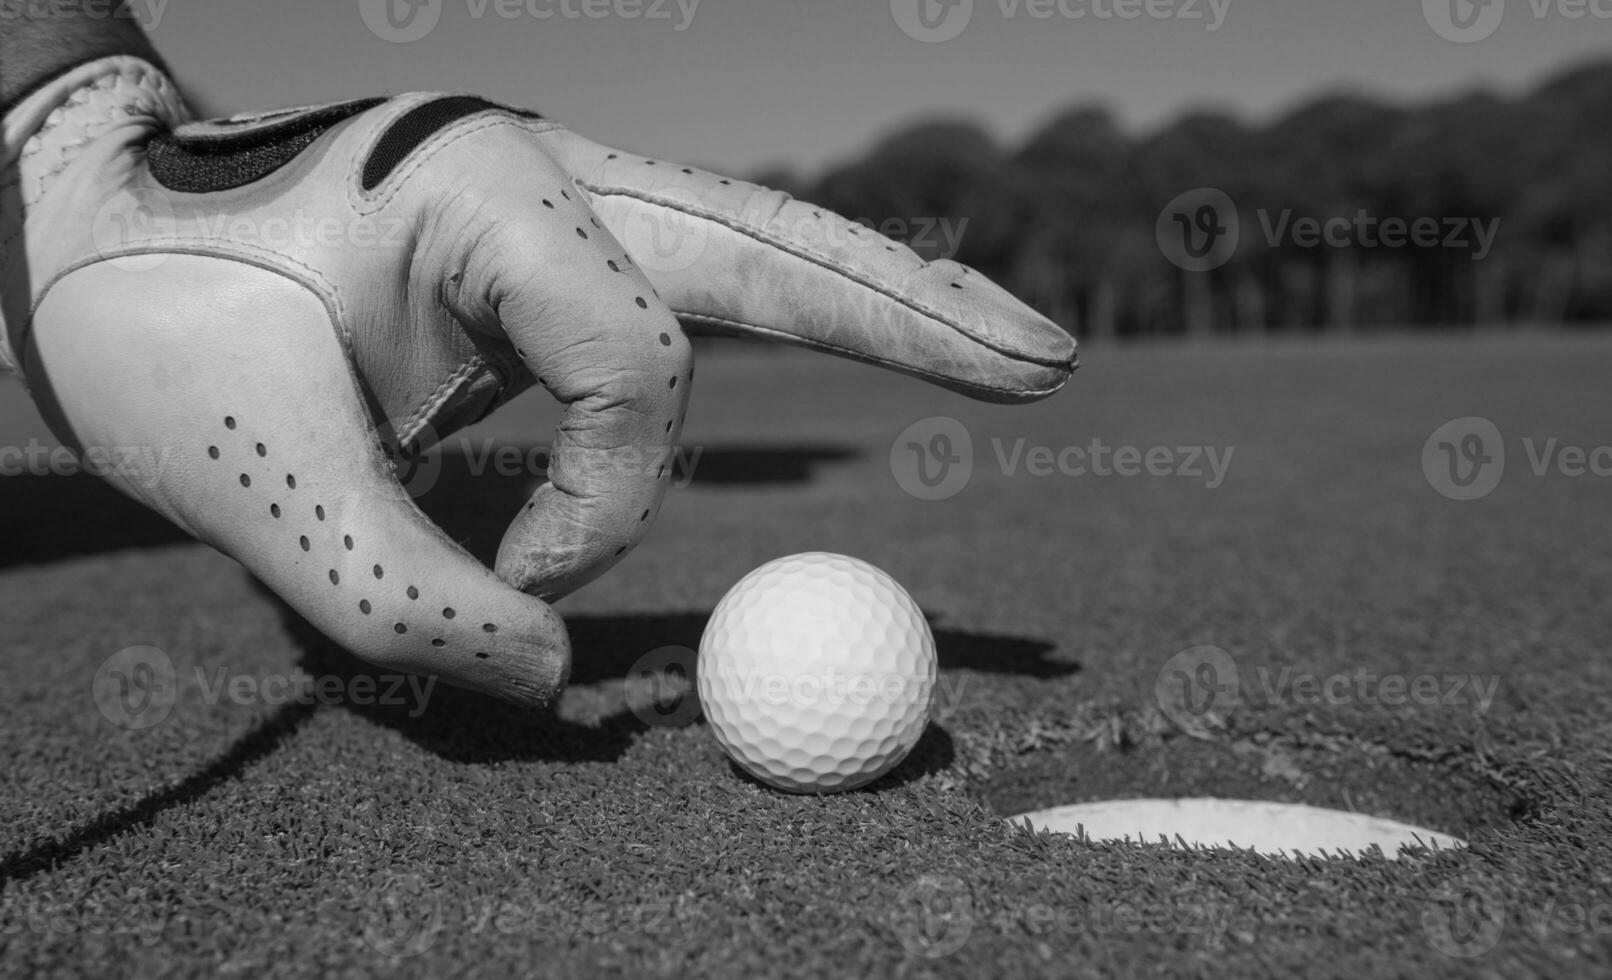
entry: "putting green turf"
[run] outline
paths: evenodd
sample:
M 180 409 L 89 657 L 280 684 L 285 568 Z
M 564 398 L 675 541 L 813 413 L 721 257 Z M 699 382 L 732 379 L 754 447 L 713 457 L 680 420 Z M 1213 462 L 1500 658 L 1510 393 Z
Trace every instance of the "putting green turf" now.
M 1606 546 L 1612 480 L 1533 474 L 1525 440 L 1591 447 L 1612 443 L 1612 339 L 1536 335 L 1349 344 L 1092 349 L 1069 391 L 1033 407 L 988 407 L 870 369 L 809 355 L 726 347 L 703 358 L 685 440 L 701 453 L 691 485 L 673 493 L 650 540 L 605 579 L 562 603 L 577 645 L 574 683 L 554 715 L 535 716 L 444 689 L 394 707 L 237 703 L 205 694 L 219 676 L 357 678 L 366 668 L 325 645 L 237 567 L 78 477 L 0 478 L 0 608 L 8 681 L 0 691 L 0 973 L 519 975 L 1293 976 L 1604 975 L 1612 968 L 1612 822 L 1609 817 L 1612 550 Z M 806 549 L 850 552 L 889 570 L 933 617 L 943 671 L 934 724 L 909 762 L 871 790 L 822 799 L 783 796 L 738 777 L 702 726 L 651 727 L 627 708 L 625 676 L 638 658 L 662 645 L 695 645 L 706 614 L 734 580 L 765 559 Z M 1386 815 L 1469 837 L 1467 853 L 1285 862 L 1239 854 L 1093 844 L 1010 829 L 1000 816 L 1063 802 L 1163 795 L 1217 795 L 1307 802 Z M 1233 448 L 1228 477 L 1033 476 L 1001 466 L 1021 437 L 1031 447 Z M 164 723 L 133 733 L 108 724 L 90 693 L 97 668 L 113 651 L 140 643 L 162 648 L 176 666 L 181 695 Z M 1507 475 L 1487 499 L 1457 504 L 1433 491 L 1422 469 L 1422 445 L 1440 424 L 1483 415 L 1505 434 Z M 958 418 L 973 437 L 973 480 L 946 502 L 915 501 L 891 472 L 891 441 L 910 424 L 933 414 Z M 1159 709 L 1159 673 L 1174 654 L 1203 644 L 1227 651 L 1241 686 L 1220 727 L 1187 735 Z M 425 504 L 473 549 L 485 554 L 528 479 L 466 476 L 473 454 L 453 453 Z M 1435 677 L 1439 696 L 1408 704 L 1379 703 L 1377 681 L 1351 681 L 1330 701 L 1307 697 L 1304 680 Z M 475 432 L 514 443 L 551 427 L 553 411 L 528 400 Z M 0 390 L 8 446 L 39 432 L 14 387 Z

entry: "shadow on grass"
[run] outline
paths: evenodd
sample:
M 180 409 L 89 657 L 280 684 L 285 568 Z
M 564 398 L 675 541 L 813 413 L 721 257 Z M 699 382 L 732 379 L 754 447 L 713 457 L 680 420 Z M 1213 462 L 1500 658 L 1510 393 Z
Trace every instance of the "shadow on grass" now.
M 0 560 L 0 568 L 50 562 L 121 550 L 165 546 L 194 540 L 161 516 L 128 497 L 97 477 L 80 474 L 71 476 L 45 476 L 23 475 L 0 478 L 0 513 L 6 514 L 11 527 Z
M 643 719 L 650 712 L 622 707 L 589 724 L 563 719 L 553 712 L 522 709 L 480 694 L 438 685 L 432 692 L 428 710 L 419 713 L 413 705 L 342 705 L 376 723 L 392 729 L 428 751 L 455 762 L 474 764 L 501 761 L 613 762 L 619 759 L 637 737 L 655 727 Z M 318 710 L 317 705 L 293 704 L 281 707 L 207 766 L 176 784 L 99 817 L 64 836 L 0 856 L 0 889 L 52 870 L 129 831 L 150 825 L 161 813 L 193 803 L 271 754 L 280 743 L 295 734 Z M 689 668 L 708 614 L 687 613 L 666 615 L 575 616 L 568 619 L 576 660 L 571 686 L 604 688 L 619 682 L 623 689 L 638 660 L 647 652 L 669 646 L 686 647 Z M 1047 678 L 1078 671 L 1080 666 L 1046 661 L 1053 645 L 1033 640 L 940 630 L 935 633 L 941 668 L 979 670 Z M 303 653 L 301 667 L 313 676 L 375 676 L 375 669 L 333 644 L 283 603 L 283 615 Z M 860 791 L 877 791 L 895 787 L 951 766 L 955 754 L 951 735 L 932 722 L 910 755 L 895 770 Z M 655 708 L 662 714 L 676 714 L 676 703 Z M 679 696 L 695 697 L 690 680 Z
M 662 647 L 679 646 L 696 650 L 709 617 L 708 611 L 662 614 L 584 615 L 566 616 L 574 650 L 572 685 L 624 679 L 642 656 Z M 1048 659 L 1055 645 L 1041 640 L 944 628 L 938 615 L 925 612 L 935 638 L 939 666 L 943 670 L 964 670 L 1050 679 L 1076 673 L 1081 669 L 1079 664 Z
M 51 562 L 114 551 L 180 544 L 193 540 L 170 522 L 95 476 L 23 475 L 0 478 L 0 512 L 11 520 L 0 557 L 0 568 Z M 430 489 L 418 498 L 422 510 L 480 560 L 491 565 L 505 528 L 535 489 L 547 467 L 547 457 L 539 453 L 523 456 L 518 473 L 501 473 L 482 460 L 459 450 L 441 454 L 441 466 Z M 860 451 L 851 446 L 807 445 L 705 447 L 686 451 L 673 479 L 697 487 L 787 485 L 811 483 L 819 466 L 858 459 Z
M 931 721 L 906 758 L 891 771 L 868 784 L 851 791 L 855 793 L 876 793 L 904 786 L 926 775 L 948 769 L 955 760 L 955 749 L 952 737 L 941 725 Z M 736 778 L 775 792 L 785 792 L 771 787 L 756 778 L 730 759 L 727 765 Z
M 228 750 L 199 771 L 171 786 L 149 794 L 133 804 L 107 813 L 64 836 L 0 857 L 0 891 L 8 884 L 22 882 L 72 860 L 130 830 L 147 826 L 164 812 L 193 803 L 221 785 L 239 776 L 244 770 L 270 755 L 280 743 L 300 729 L 315 714 L 315 705 L 290 704 L 280 708 L 236 742 Z
M 618 759 L 639 735 L 657 726 L 643 719 L 677 714 L 676 705 L 641 706 L 636 713 L 627 706 L 627 685 L 650 652 L 682 647 L 683 677 L 681 696 L 692 697 L 696 650 L 709 613 L 574 615 L 566 618 L 573 646 L 573 667 L 569 688 L 614 708 L 590 724 L 564 719 L 554 712 L 519 708 L 487 696 L 439 684 L 432 692 L 428 710 L 421 712 L 400 706 L 343 706 L 399 733 L 429 751 L 451 761 L 474 764 L 497 761 L 609 762 Z M 939 629 L 934 631 L 941 670 L 963 670 L 1051 678 L 1078 672 L 1080 665 L 1049 660 L 1054 645 L 1039 640 Z M 289 631 L 303 651 L 302 667 L 311 674 L 350 678 L 377 674 L 376 669 L 336 646 L 288 607 L 281 607 Z

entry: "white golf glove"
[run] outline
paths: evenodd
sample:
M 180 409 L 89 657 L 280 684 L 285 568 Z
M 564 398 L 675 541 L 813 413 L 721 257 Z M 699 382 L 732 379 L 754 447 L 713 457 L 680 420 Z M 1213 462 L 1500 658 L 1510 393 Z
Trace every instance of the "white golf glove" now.
M 541 117 L 466 97 L 420 94 L 192 124 L 172 83 L 143 60 L 121 56 L 86 64 L 37 91 L 6 116 L 0 198 L 0 363 L 16 366 L 57 435 L 80 452 L 112 454 L 115 485 L 244 565 L 331 639 L 382 667 L 425 673 L 522 703 L 546 703 L 563 688 L 571 657 L 564 626 L 547 604 L 605 571 L 644 536 L 665 491 L 694 370 L 684 329 L 777 338 L 890 367 L 987 400 L 1028 401 L 1059 389 L 1075 365 L 1070 336 L 979 275 L 951 261 L 926 262 L 904 246 L 774 191 L 598 146 Z M 483 415 L 537 382 L 568 407 L 553 444 L 550 479 L 511 523 L 493 574 L 422 516 L 395 476 L 395 459 Z

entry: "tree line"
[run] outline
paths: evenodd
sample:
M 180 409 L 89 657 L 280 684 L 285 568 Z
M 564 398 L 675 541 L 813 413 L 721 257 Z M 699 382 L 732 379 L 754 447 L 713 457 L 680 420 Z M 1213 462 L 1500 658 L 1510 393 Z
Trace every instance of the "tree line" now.
M 781 172 L 759 178 L 895 235 L 929 258 L 954 258 L 992 276 L 1067 329 L 1088 336 L 1196 335 L 1506 324 L 1591 323 L 1612 320 L 1612 62 L 1568 70 L 1518 97 L 1476 92 L 1436 103 L 1404 106 L 1353 95 L 1321 97 L 1261 126 L 1209 110 L 1190 114 L 1151 134 L 1129 135 L 1102 107 L 1078 106 L 1062 113 L 1018 147 L 1004 147 L 970 122 L 928 121 L 894 133 L 861 158 L 809 181 Z

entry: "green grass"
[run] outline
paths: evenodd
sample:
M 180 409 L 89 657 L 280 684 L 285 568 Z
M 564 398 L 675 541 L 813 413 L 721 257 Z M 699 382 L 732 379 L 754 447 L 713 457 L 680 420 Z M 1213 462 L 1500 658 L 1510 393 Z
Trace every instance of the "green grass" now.
M 577 643 L 576 680 L 554 715 L 528 716 L 481 698 L 437 689 L 425 709 L 208 704 L 191 681 L 165 724 L 134 733 L 108 725 L 91 699 L 91 677 L 110 652 L 139 643 L 167 650 L 184 681 L 203 674 L 355 676 L 366 669 L 326 645 L 229 560 L 174 537 L 94 486 L 51 476 L 0 479 L 0 599 L 9 681 L 0 692 L 0 973 L 375 975 L 1028 976 L 1603 975 L 1612 969 L 1607 709 L 1612 696 L 1610 481 L 1531 474 L 1522 440 L 1612 444 L 1612 340 L 1539 336 L 1521 340 L 1397 340 L 1357 344 L 1094 349 L 1068 392 L 1028 409 L 983 406 L 875 371 L 813 356 L 728 348 L 703 360 L 685 439 L 706 452 L 707 478 L 673 493 L 651 539 L 607 578 L 561 604 Z M 929 733 L 906 765 L 870 790 L 820 799 L 780 795 L 737 776 L 703 726 L 650 728 L 627 709 L 624 677 L 638 657 L 664 644 L 696 645 L 704 616 L 738 576 L 772 556 L 803 550 L 847 551 L 891 571 L 931 614 L 942 652 L 942 697 Z M 1243 854 L 1095 844 L 1007 828 L 1001 816 L 1059 802 L 1158 795 L 1218 795 L 1302 801 L 1391 816 L 1469 837 L 1466 853 L 1284 862 Z M 1002 475 L 991 442 L 1236 448 L 1228 480 L 1213 491 L 1200 479 Z M 1422 444 L 1439 424 L 1469 414 L 1491 418 L 1507 436 L 1507 477 L 1488 499 L 1457 504 L 1432 491 L 1421 469 Z M 1206 643 L 1236 658 L 1244 697 L 1209 739 L 1187 737 L 1158 710 L 1157 676 L 1172 654 Z M 888 455 L 896 433 L 930 414 L 966 422 L 979 463 L 969 487 L 948 502 L 915 502 L 893 479 Z M 1262 681 L 1293 675 L 1479 676 L 1497 683 L 1493 704 L 1306 703 Z M 525 480 L 447 480 L 426 501 L 471 548 L 484 553 Z M 1485 897 L 1501 933 L 1452 957 L 1437 937 L 1451 896 Z M 480 431 L 508 439 L 548 430 L 553 412 L 529 402 Z M 0 391 L 8 443 L 39 430 L 14 389 Z

